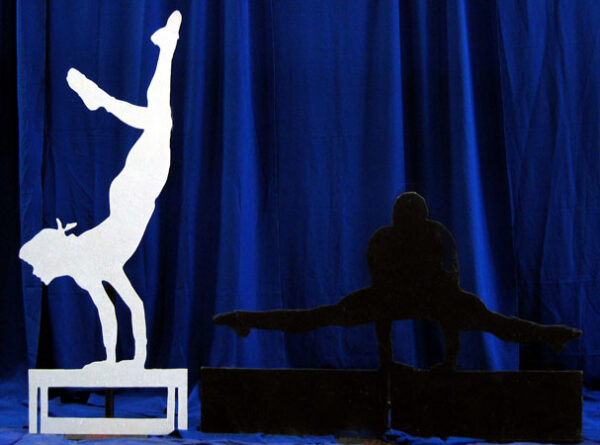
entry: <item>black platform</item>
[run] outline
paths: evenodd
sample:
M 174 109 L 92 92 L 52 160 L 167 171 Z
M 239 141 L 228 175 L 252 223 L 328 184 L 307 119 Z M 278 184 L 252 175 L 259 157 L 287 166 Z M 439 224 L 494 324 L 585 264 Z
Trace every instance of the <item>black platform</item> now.
M 295 434 L 330 434 L 346 430 L 368 430 L 376 434 L 392 428 L 423 437 L 465 436 L 500 441 L 575 442 L 581 441 L 582 387 L 582 373 L 577 371 L 537 372 L 465 372 L 395 371 L 390 374 L 391 424 L 388 423 L 386 374 L 373 370 L 267 370 L 219 368 L 202 368 L 201 373 L 201 430 L 209 432 Z
M 201 430 L 208 432 L 236 432 L 251 433 L 260 432 L 276 434 L 330 434 L 334 431 L 351 430 L 368 430 L 383 433 L 387 428 L 388 417 L 382 375 L 376 371 L 352 370 L 311 370 L 275 369 L 267 370 L 224 368 L 201 368 Z
M 459 372 L 440 375 L 426 371 L 412 372 L 408 378 L 406 373 L 396 373 L 391 380 L 391 427 L 418 436 L 461 436 L 481 438 L 494 441 L 577 442 L 581 441 L 582 417 L 582 396 L 583 374 L 578 371 L 564 371 L 544 372 L 540 371 L 502 372 Z

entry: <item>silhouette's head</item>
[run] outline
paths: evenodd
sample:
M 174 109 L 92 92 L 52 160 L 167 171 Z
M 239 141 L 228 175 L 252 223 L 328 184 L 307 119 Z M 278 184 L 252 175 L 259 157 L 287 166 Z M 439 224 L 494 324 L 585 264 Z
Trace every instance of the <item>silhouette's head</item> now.
M 396 199 L 393 210 L 393 224 L 397 226 L 422 222 L 426 220 L 428 216 L 428 208 L 424 198 L 415 192 L 405 192 Z
M 76 223 L 70 223 L 63 227 L 61 221 L 57 219 L 57 229 L 46 228 L 42 230 L 29 241 L 22 246 L 19 252 L 19 257 L 28 263 L 33 266 L 33 273 L 37 276 L 47 285 L 55 278 L 64 274 L 61 269 L 62 264 L 61 258 L 65 252 L 67 245 L 67 239 L 73 235 L 67 236 L 66 232 L 76 226 Z

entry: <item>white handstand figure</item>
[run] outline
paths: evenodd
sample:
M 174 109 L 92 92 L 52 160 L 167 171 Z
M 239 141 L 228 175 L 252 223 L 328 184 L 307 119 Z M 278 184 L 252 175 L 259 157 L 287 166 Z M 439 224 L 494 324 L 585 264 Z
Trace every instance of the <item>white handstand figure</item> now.
M 144 131 L 129 153 L 123 169 L 112 182 L 109 193 L 110 215 L 98 225 L 78 236 L 66 233 L 77 224 L 71 223 L 65 226 L 57 219 L 58 229 L 43 229 L 21 248 L 19 257 L 33 266 L 33 271 L 45 284 L 49 284 L 54 278 L 67 275 L 72 277 L 78 285 L 89 293 L 98 311 L 106 354 L 106 361 L 95 362 L 85 367 L 111 367 L 116 365 L 117 322 L 115 308 L 103 286 L 103 282 L 110 283 L 131 311 L 135 352 L 133 360 L 121 361 L 118 365 L 143 368 L 146 360 L 146 331 L 144 305 L 123 270 L 124 265 L 136 251 L 155 208 L 155 202 L 167 179 L 170 162 L 170 138 L 172 126 L 170 98 L 171 65 L 178 38 L 182 18 L 179 11 L 174 11 L 165 26 L 154 33 L 150 39 L 160 50 L 155 72 L 147 91 L 147 107 L 138 106 L 113 98 L 73 67 L 68 72 L 67 81 L 71 89 L 75 91 L 89 110 L 95 110 L 102 107 L 128 125 Z

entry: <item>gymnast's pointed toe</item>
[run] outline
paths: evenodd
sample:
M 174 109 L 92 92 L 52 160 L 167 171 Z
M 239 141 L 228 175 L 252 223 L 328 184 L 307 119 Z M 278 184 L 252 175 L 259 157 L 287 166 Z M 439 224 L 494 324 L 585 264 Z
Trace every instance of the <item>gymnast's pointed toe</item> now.
M 167 21 L 167 25 L 164 27 L 169 29 L 173 32 L 178 32 L 180 28 L 182 21 L 182 16 L 180 11 L 176 10 L 170 15 L 170 16 Z
M 228 313 L 224 313 L 213 316 L 212 322 L 215 324 L 219 325 L 223 325 L 230 326 L 235 323 L 236 319 L 235 314 L 234 312 L 230 312 Z
M 240 320 L 240 314 L 237 312 L 228 312 L 230 313 L 219 314 L 213 317 L 213 323 L 219 325 L 223 325 L 227 326 L 231 328 L 235 331 L 238 336 L 243 337 L 247 337 L 250 333 L 250 328 L 242 324 Z
M 551 350 L 555 352 L 559 352 L 564 349 L 567 343 L 575 339 L 580 337 L 583 333 L 581 330 L 564 326 L 552 326 L 548 328 L 549 336 L 547 343 Z
M 170 45 L 174 48 L 179 37 L 179 29 L 181 24 L 182 18 L 180 11 L 174 11 L 169 18 L 166 25 L 152 34 L 151 40 L 154 44 L 160 48 Z
M 91 111 L 95 111 L 102 106 L 103 96 L 101 91 L 96 84 L 75 68 L 70 68 L 67 74 L 66 80 L 70 88 L 77 93 L 86 107 Z

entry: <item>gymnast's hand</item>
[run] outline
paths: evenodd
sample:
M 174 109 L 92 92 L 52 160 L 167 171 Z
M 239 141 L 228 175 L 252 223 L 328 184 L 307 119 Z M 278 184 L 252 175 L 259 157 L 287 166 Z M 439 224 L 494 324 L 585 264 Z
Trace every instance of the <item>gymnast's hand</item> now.
M 247 337 L 250 333 L 250 328 L 244 325 L 242 321 L 242 317 L 243 315 L 242 311 L 235 311 L 233 312 L 219 314 L 213 317 L 213 323 L 219 325 L 223 325 L 227 326 L 231 328 L 241 337 Z

